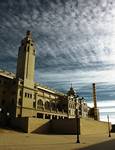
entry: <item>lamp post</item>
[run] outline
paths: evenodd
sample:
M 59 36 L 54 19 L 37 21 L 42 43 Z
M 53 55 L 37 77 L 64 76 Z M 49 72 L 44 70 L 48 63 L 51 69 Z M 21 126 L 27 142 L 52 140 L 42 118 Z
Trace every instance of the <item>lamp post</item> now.
M 0 123 L 2 119 L 1 118 L 1 114 L 0 115 Z M 0 114 L 2 110 L 2 108 L 0 108 Z
M 10 113 L 8 111 L 6 114 L 7 118 L 6 122 L 7 120 L 6 124 L 9 125 L 9 119 Z
M 110 124 L 109 119 L 109 115 L 107 115 L 108 123 L 108 130 L 109 136 L 107 137 L 111 137 Z
M 76 109 L 76 127 L 77 139 L 76 143 L 80 143 L 80 137 L 79 139 L 80 131 L 80 121 L 79 110 Z

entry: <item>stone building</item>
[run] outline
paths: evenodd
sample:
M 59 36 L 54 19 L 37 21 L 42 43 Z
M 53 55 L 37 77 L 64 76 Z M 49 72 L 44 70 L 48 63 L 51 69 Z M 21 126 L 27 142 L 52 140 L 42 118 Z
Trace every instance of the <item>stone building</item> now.
M 34 81 L 35 59 L 36 50 L 35 49 L 35 44 L 32 38 L 31 32 L 27 31 L 26 37 L 21 41 L 21 44 L 19 48 L 17 64 L 16 75 L 12 73 L 6 71 L 0 70 L 0 120 L 4 122 L 5 122 L 5 120 L 9 118 L 9 119 L 25 117 L 30 117 L 48 119 L 58 119 L 71 118 L 75 118 L 76 109 L 78 111 L 80 116 L 85 117 L 89 116 L 88 115 L 88 108 L 86 103 L 83 97 L 81 98 L 76 94 L 72 86 L 71 86 L 69 91 L 65 94 L 52 89 L 35 82 Z

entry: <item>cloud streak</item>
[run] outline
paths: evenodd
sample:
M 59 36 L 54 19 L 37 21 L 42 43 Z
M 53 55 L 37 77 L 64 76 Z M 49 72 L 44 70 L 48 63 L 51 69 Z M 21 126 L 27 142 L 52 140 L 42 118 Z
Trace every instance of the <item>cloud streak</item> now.
M 12 34 L 18 38 L 14 40 L 18 43 L 18 39 L 22 37 L 23 34 L 22 29 L 26 30 L 28 28 L 32 29 L 37 45 L 38 53 L 37 51 L 38 58 L 40 58 L 42 66 L 46 66 L 47 63 L 50 68 L 52 65 L 57 66 L 61 65 L 64 66 L 68 65 L 71 71 L 71 64 L 79 64 L 80 67 L 87 67 L 96 65 L 98 69 L 98 64 L 102 65 L 108 61 L 108 54 L 111 58 L 112 49 L 114 41 L 109 40 L 111 34 L 111 39 L 112 37 L 114 28 L 113 27 L 113 21 L 115 16 L 113 6 L 114 8 L 114 3 L 111 1 L 108 2 L 100 1 L 101 2 L 88 0 L 87 2 L 82 0 L 77 3 L 77 1 L 55 1 L 49 1 L 45 0 L 41 1 L 35 1 L 33 2 L 24 0 L 23 2 L 13 1 L 7 1 L 9 3 L 1 2 L 1 20 L 2 18 L 1 28 L 4 28 L 1 31 L 2 35 L 9 34 L 8 37 L 3 37 L 3 39 L 8 41 L 8 44 L 13 42 L 14 39 Z M 11 57 L 12 55 L 16 56 L 17 50 L 14 54 L 12 50 L 16 48 L 14 46 L 11 51 L 12 52 Z M 11 31 L 9 33 L 8 30 L 10 27 Z M 7 39 L 7 38 L 12 36 L 12 38 Z M 45 60 L 47 61 L 43 62 L 44 58 Z M 8 14 L 5 12 L 8 11 Z

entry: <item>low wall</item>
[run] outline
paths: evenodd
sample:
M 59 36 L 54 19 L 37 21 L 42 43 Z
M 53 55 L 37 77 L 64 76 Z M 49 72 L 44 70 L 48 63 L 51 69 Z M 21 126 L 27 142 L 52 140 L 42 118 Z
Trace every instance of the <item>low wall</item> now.
M 30 118 L 26 117 L 21 117 L 23 118 L 18 118 L 14 119 L 11 121 L 11 125 L 13 128 L 22 130 L 23 132 L 32 133 L 32 132 L 35 133 L 33 132 L 38 133 L 49 133 L 50 129 L 50 121 L 47 119 Z
M 24 117 L 20 118 L 16 118 L 10 121 L 10 125 L 15 129 L 16 129 L 20 130 L 24 132 L 28 132 L 28 117 Z
M 104 134 L 108 132 L 108 123 L 99 121 L 96 121 L 91 119 L 81 118 L 80 121 L 80 134 L 84 135 L 93 134 Z M 53 120 L 51 121 L 51 125 L 52 133 L 63 134 L 76 134 L 76 120 L 74 119 L 65 119 L 63 120 Z
M 93 134 L 104 134 L 108 133 L 108 123 L 106 122 L 98 121 L 91 119 L 82 118 L 81 121 L 81 133 L 82 135 Z
M 31 132 L 36 133 L 49 133 L 50 131 L 50 120 L 48 119 L 44 119 L 32 118 L 28 118 L 28 132 L 31 133 Z
M 62 119 L 58 120 L 51 120 L 51 133 L 62 134 L 75 134 L 76 132 L 76 126 L 75 119 L 67 119 L 61 120 Z
M 24 117 L 22 118 L 17 118 L 14 120 L 12 120 L 12 126 L 15 128 L 21 129 L 23 131 L 29 133 L 48 133 L 65 134 L 76 134 L 76 119 L 64 119 L 52 120 L 44 119 L 32 118 Z M 96 121 L 92 119 L 81 118 L 80 121 L 80 134 L 84 135 L 93 134 L 103 134 L 108 133 L 108 123 L 106 122 Z

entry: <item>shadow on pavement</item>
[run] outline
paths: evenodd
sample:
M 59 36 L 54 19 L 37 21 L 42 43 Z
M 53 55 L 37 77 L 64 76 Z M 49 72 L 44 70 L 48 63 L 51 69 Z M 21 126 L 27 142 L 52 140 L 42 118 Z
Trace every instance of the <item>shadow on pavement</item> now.
M 102 143 L 100 143 L 93 145 L 83 148 L 78 148 L 80 149 L 77 148 L 73 150 L 115 150 L 115 138 L 114 140 L 110 140 Z

